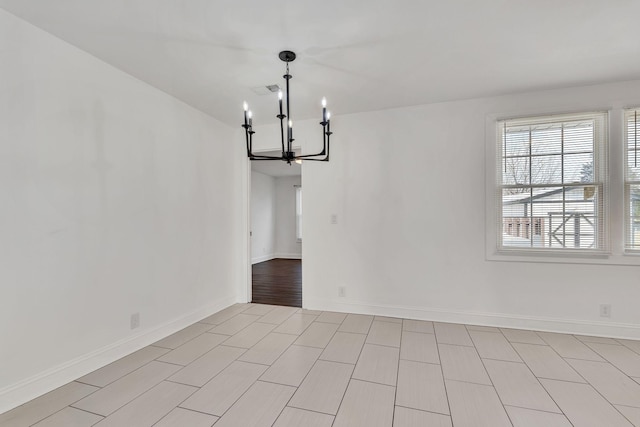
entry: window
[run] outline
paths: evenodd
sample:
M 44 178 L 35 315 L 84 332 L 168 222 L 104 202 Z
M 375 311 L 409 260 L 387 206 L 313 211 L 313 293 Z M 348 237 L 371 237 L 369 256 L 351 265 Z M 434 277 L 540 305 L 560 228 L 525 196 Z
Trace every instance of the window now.
M 625 236 L 625 250 L 630 251 L 640 251 L 640 161 L 638 148 L 640 133 L 640 109 L 631 109 L 625 111 L 625 161 Z
M 302 186 L 295 186 L 296 194 L 296 225 L 296 238 L 298 242 L 302 241 Z
M 499 250 L 512 250 L 601 252 L 607 250 L 605 207 L 607 184 L 607 142 L 607 113 L 590 113 L 504 120 L 498 122 L 498 208 L 497 241 Z

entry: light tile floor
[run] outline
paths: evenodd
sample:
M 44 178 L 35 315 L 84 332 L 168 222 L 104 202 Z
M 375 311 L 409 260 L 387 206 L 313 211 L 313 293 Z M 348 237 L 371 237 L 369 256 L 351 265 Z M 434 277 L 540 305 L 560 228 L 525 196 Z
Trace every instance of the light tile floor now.
M 382 427 L 471 427 L 640 426 L 640 342 L 477 326 L 427 322 L 384 317 L 302 310 L 294 308 L 238 303 L 151 345 L 0 416 L 1 427 L 35 426 L 60 427 L 116 426 L 121 427 Z

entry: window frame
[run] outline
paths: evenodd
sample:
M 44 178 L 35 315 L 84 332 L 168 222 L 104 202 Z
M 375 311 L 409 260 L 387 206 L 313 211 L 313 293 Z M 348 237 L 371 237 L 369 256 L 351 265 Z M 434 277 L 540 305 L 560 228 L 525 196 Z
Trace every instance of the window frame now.
M 494 262 L 547 263 L 558 264 L 576 264 L 640 266 L 640 254 L 624 251 L 624 234 L 625 230 L 624 211 L 624 172 L 621 164 L 624 160 L 623 132 L 624 114 L 625 109 L 640 105 L 640 96 L 632 99 L 616 101 L 610 104 L 596 104 L 581 100 L 574 105 L 562 110 L 556 110 L 539 105 L 500 112 L 501 108 L 484 114 L 484 136 L 485 140 L 484 151 L 484 201 L 484 219 L 485 223 L 484 260 Z M 496 200 L 498 156 L 496 140 L 498 134 L 496 123 L 501 120 L 525 117 L 546 116 L 577 113 L 586 111 L 597 111 L 608 112 L 608 160 L 609 180 L 606 204 L 608 246 L 610 251 L 601 253 L 587 253 L 544 251 L 498 251 L 497 240 Z
M 623 126 L 622 135 L 622 147 L 624 154 L 623 158 L 624 166 L 623 168 L 624 172 L 623 176 L 624 184 L 624 225 L 623 242 L 625 254 L 635 256 L 640 255 L 640 247 L 634 248 L 629 247 L 630 228 L 632 224 L 630 189 L 630 185 L 640 185 L 640 178 L 633 180 L 628 179 L 629 161 L 629 156 L 631 153 L 629 149 L 629 123 L 631 114 L 636 112 L 638 124 L 635 125 L 635 133 L 640 141 L 640 132 L 638 132 L 638 127 L 640 123 L 640 106 L 625 108 L 622 115 Z M 636 156 L 640 153 L 640 149 L 634 146 L 634 151 Z
M 494 198 L 495 210 L 494 214 L 496 235 L 495 252 L 502 254 L 515 254 L 580 257 L 605 256 L 609 254 L 608 210 L 609 198 L 608 166 L 609 112 L 605 110 L 598 111 L 586 111 L 574 113 L 538 114 L 496 119 L 493 124 L 495 131 L 494 143 L 495 151 L 495 162 Z M 506 246 L 502 245 L 504 231 L 502 226 L 504 209 L 503 198 L 503 190 L 510 188 L 529 188 L 530 194 L 534 194 L 532 188 L 541 187 L 557 188 L 563 192 L 563 213 L 565 208 L 564 194 L 567 189 L 584 187 L 590 185 L 596 187 L 602 200 L 597 204 L 594 214 L 597 221 L 594 237 L 600 245 L 595 248 L 528 247 Z M 504 131 L 509 127 L 528 127 L 538 125 L 551 125 L 583 120 L 594 120 L 596 126 L 594 130 L 596 134 L 592 151 L 593 178 L 591 182 L 585 184 L 565 182 L 563 176 L 559 182 L 528 183 L 512 184 L 503 182 L 503 164 L 506 168 L 506 159 L 503 155 L 506 148 L 506 141 Z M 529 146 L 529 154 L 524 156 L 530 162 L 535 158 L 554 156 L 558 156 L 562 159 L 572 154 L 562 151 L 555 153 L 533 154 Z M 560 160 L 562 165 L 565 160 Z

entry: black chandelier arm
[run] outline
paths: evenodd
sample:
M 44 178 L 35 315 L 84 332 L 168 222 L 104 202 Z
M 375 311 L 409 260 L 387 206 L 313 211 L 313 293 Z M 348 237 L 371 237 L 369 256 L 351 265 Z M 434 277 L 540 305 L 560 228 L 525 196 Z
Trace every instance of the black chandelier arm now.
M 296 156 L 295 160 L 296 159 L 300 159 L 306 161 L 329 161 L 329 151 L 330 145 L 329 136 L 331 135 L 327 135 L 327 141 L 326 150 L 324 149 L 319 153 L 315 154 Z M 325 157 L 321 159 L 315 158 L 316 157 L 321 156 L 324 155 Z
M 325 130 L 326 126 L 329 122 L 323 122 L 319 123 L 323 126 L 323 150 L 318 153 L 314 154 L 300 155 L 295 157 L 299 159 L 304 159 L 306 158 L 322 156 L 323 155 L 328 154 L 328 149 L 329 139 L 332 132 L 326 131 Z
M 307 159 L 311 157 L 314 157 L 323 156 L 326 154 L 327 154 L 324 149 L 320 152 L 315 154 L 306 154 L 302 156 L 296 156 L 296 159 Z
M 274 160 L 281 161 L 286 160 L 282 157 L 278 157 L 260 156 L 250 156 L 250 160 L 255 161 L 263 161 L 261 160 L 267 161 Z
M 327 156 L 321 159 L 313 158 L 308 158 L 304 159 L 305 162 L 310 161 L 329 161 L 329 157 L 327 154 Z

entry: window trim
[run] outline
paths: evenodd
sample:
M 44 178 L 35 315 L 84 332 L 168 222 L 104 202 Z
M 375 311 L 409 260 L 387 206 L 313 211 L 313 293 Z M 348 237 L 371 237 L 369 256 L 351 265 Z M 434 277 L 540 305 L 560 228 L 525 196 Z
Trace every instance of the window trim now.
M 587 120 L 597 120 L 603 140 L 595 141 L 592 151 L 594 168 L 601 163 L 602 176 L 596 182 L 594 169 L 594 181 L 589 183 L 598 188 L 602 197 L 601 208 L 597 210 L 598 232 L 594 237 L 601 245 L 595 249 L 581 248 L 531 248 L 502 246 L 503 231 L 499 226 L 503 218 L 503 204 L 496 203 L 495 215 L 496 227 L 496 252 L 510 254 L 516 253 L 549 254 L 566 254 L 570 256 L 580 256 L 584 254 L 605 255 L 609 254 L 608 213 L 609 194 L 608 169 L 608 139 L 609 111 L 599 111 L 584 111 L 576 113 L 550 114 L 530 116 L 498 120 L 495 125 L 496 129 L 496 161 L 504 162 L 502 136 L 499 142 L 498 137 L 502 131 L 501 126 L 520 127 L 526 127 L 537 124 L 545 125 L 553 123 L 557 124 L 574 121 Z M 496 187 L 495 202 L 502 200 L 502 190 L 510 186 L 502 183 L 502 166 L 496 170 L 496 180 L 494 184 Z M 532 184 L 521 184 L 522 188 L 532 188 L 536 186 L 566 188 L 579 187 L 584 184 L 577 185 L 573 183 L 555 182 L 554 183 Z M 559 152 L 535 157 L 559 156 L 564 157 L 564 153 Z M 530 151 L 527 157 L 533 156 Z
M 640 105 L 640 99 L 634 100 L 620 101 L 610 105 L 581 104 L 567 110 L 533 109 L 514 111 L 507 113 L 491 113 L 485 114 L 485 246 L 484 260 L 489 261 L 504 262 L 549 263 L 640 266 L 640 252 L 624 252 L 624 172 L 620 164 L 624 157 L 623 133 L 624 129 L 624 110 Z M 563 250 L 559 253 L 551 250 L 540 251 L 525 249 L 521 249 L 516 252 L 509 250 L 498 251 L 496 199 L 498 189 L 497 182 L 498 165 L 497 138 L 498 133 L 496 123 L 500 121 L 528 117 L 576 114 L 591 111 L 608 111 L 608 153 L 607 157 L 609 174 L 607 198 L 605 202 L 608 248 L 607 252 L 579 252 Z
M 626 108 L 622 111 L 623 140 L 622 143 L 623 154 L 624 152 L 623 162 L 624 210 L 624 223 L 623 244 L 625 255 L 636 256 L 640 255 L 640 248 L 628 248 L 627 245 L 628 231 L 631 226 L 630 203 L 630 198 L 628 197 L 627 186 L 632 185 L 638 185 L 640 180 L 628 180 L 628 165 L 629 157 L 628 143 L 629 145 L 627 126 L 628 119 L 627 118 L 628 113 L 633 112 L 640 112 L 640 105 Z M 636 155 L 640 150 L 636 148 Z

